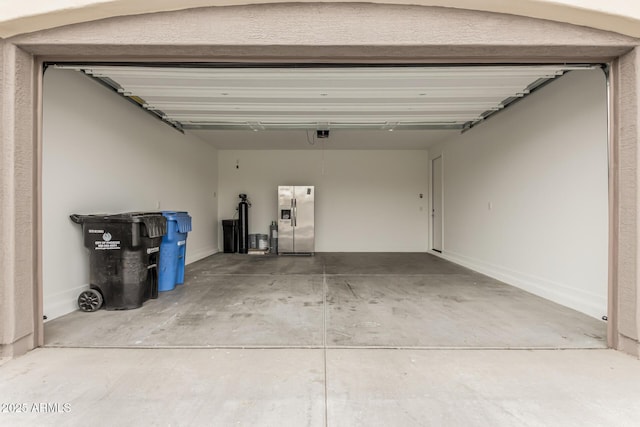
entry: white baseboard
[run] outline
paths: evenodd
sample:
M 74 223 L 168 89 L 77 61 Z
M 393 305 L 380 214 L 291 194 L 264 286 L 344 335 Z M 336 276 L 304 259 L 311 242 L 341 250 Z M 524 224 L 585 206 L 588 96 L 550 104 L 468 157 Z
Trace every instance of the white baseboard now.
M 519 288 L 536 295 L 568 307 L 598 319 L 607 314 L 607 298 L 566 284 L 557 282 L 507 268 L 491 264 L 481 260 L 448 251 L 441 253 L 430 251 L 430 253 L 508 284 Z
M 187 254 L 185 262 L 185 265 L 187 265 L 195 262 L 217 253 L 220 251 L 216 248 L 209 248 L 207 249 L 199 250 L 194 252 L 190 252 L 187 248 Z
M 80 293 L 90 288 L 89 285 L 83 285 L 52 295 L 45 295 L 43 303 L 44 304 L 43 311 L 44 316 L 46 316 L 48 321 L 52 320 L 74 311 L 78 310 L 77 299 Z

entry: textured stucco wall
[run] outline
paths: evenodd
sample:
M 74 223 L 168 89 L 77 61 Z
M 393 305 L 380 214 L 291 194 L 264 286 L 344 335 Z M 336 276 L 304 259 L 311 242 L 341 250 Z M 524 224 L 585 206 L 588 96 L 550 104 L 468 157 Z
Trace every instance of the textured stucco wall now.
M 29 348 L 33 347 L 34 319 L 35 306 L 34 301 L 35 270 L 34 255 L 34 178 L 33 83 L 33 61 L 30 55 L 10 44 L 0 41 L 2 60 L 0 67 L 1 97 L 0 102 L 2 112 L 0 130 L 0 240 L 1 244 L 0 261 L 0 355 L 11 355 L 15 352 L 20 353 Z
M 640 112 L 639 108 L 640 103 L 638 87 L 640 83 L 640 49 L 636 47 L 634 51 L 620 58 L 615 70 L 617 78 L 617 98 L 615 106 L 615 117 L 618 127 L 617 161 L 618 187 L 617 227 L 619 228 L 617 249 L 618 253 L 617 323 L 619 332 L 619 345 L 623 350 L 635 354 L 640 354 L 640 348 L 638 344 L 640 325 L 640 295 L 638 291 L 639 275 L 639 267 L 638 250 L 640 237 L 638 215 L 640 208 L 638 193 L 638 185 L 640 178 L 638 164 L 640 134 Z
M 443 8 L 368 4 L 285 4 L 199 9 L 168 13 L 107 19 L 98 22 L 81 24 L 15 37 L 11 41 L 34 54 L 79 57 L 108 56 L 143 57 L 156 56 L 198 61 L 214 58 L 218 60 L 245 58 L 253 60 L 280 60 L 290 58 L 297 60 L 330 61 L 438 60 L 449 61 L 462 57 L 465 62 L 511 60 L 515 57 L 564 60 L 571 58 L 613 58 L 624 53 L 638 43 L 636 39 L 598 30 L 520 17 Z
M 26 2 L 18 0 L 6 0 L 0 3 L 0 37 L 6 37 L 75 23 L 91 21 L 110 17 L 179 10 L 198 7 L 239 5 L 265 3 L 278 3 L 282 0 L 58 0 L 54 2 Z M 485 0 L 481 2 L 474 0 L 412 0 L 411 4 L 423 6 L 437 6 L 502 13 L 551 20 L 602 29 L 640 37 L 640 6 L 635 2 L 627 0 L 610 0 L 606 2 L 599 0 Z M 380 0 L 372 2 L 392 4 L 408 4 L 407 0 Z M 298 2 L 309 2 L 309 0 L 301 0 Z

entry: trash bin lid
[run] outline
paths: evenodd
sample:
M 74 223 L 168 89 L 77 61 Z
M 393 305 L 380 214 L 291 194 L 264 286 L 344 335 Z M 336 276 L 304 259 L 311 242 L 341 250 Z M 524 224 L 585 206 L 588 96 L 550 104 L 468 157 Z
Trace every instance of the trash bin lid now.
M 192 219 L 188 212 L 180 211 L 162 211 L 162 215 L 169 221 L 173 221 L 177 222 L 178 232 L 182 233 L 186 233 L 192 231 Z
M 160 212 L 129 212 L 118 215 L 125 219 L 130 218 L 130 222 L 140 222 L 144 224 L 149 238 L 155 238 L 164 236 L 167 232 L 166 219 Z
M 91 223 L 89 224 L 104 223 L 143 223 L 145 227 L 148 237 L 152 238 L 161 237 L 166 234 L 166 219 L 161 213 L 155 212 L 127 212 L 129 213 L 111 214 L 107 215 L 103 214 L 83 215 L 74 214 L 70 215 L 71 220 L 78 224 Z

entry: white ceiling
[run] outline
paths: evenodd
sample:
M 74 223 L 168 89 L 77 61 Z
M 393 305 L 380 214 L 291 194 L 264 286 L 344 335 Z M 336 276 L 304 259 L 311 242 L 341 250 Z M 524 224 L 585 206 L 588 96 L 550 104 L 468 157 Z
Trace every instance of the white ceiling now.
M 559 65 L 466 66 L 272 67 L 241 68 L 161 66 L 86 65 L 58 65 L 58 67 L 81 71 L 111 86 L 122 95 L 174 126 L 196 135 L 221 149 L 268 148 L 272 149 L 317 148 L 312 142 L 316 130 L 329 129 L 332 136 L 323 144 L 332 148 L 400 148 L 405 149 L 424 148 L 463 129 L 471 127 L 526 95 L 542 84 L 571 70 L 586 67 Z

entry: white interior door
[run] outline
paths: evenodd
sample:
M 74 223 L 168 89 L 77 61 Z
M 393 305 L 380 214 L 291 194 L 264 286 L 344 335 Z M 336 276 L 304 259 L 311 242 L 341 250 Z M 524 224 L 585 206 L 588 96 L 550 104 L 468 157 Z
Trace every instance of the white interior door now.
M 432 224 L 433 235 L 432 242 L 432 249 L 439 252 L 442 252 L 443 244 L 443 218 L 442 214 L 443 196 L 442 182 L 443 184 L 442 171 L 442 157 L 440 156 L 432 160 Z

